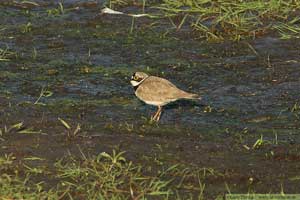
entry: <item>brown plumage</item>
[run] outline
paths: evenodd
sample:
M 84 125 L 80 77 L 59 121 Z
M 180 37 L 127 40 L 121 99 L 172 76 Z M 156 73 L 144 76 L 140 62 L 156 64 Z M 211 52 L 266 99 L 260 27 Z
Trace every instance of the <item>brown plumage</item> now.
M 132 75 L 131 82 L 135 89 L 135 94 L 139 99 L 143 101 L 147 104 L 158 106 L 158 110 L 151 120 L 159 121 L 161 114 L 162 110 L 162 106 L 179 99 L 200 99 L 199 95 L 187 92 L 184 91 L 178 88 L 172 83 L 166 79 L 154 76 L 149 76 L 145 73 L 141 72 L 137 72 Z

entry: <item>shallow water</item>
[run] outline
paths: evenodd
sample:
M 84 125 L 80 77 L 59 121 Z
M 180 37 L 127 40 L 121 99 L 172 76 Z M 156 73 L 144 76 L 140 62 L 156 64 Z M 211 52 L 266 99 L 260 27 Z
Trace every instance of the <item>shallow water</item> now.
M 63 15 L 46 14 L 51 10 L 58 7 L 57 1 L 37 1 L 42 5 L 24 8 L 9 1 L 3 1 L 0 5 L 0 49 L 7 51 L 0 53 L 0 58 L 9 59 L 0 61 L 0 113 L 1 127 L 8 126 L 21 122 L 26 126 L 41 131 L 37 134 L 21 135 L 17 132 L 4 137 L 2 154 L 12 151 L 21 156 L 33 154 L 53 159 L 63 155 L 68 150 L 76 149 L 76 145 L 81 144 L 87 151 L 96 152 L 118 146 L 128 152 L 128 156 L 138 162 L 143 162 L 140 158 L 141 154 L 152 154 L 157 143 L 167 147 L 162 154 L 169 163 L 180 162 L 199 167 L 211 167 L 221 170 L 232 170 L 227 180 L 239 192 L 247 191 L 247 178 L 253 173 L 259 181 L 255 186 L 258 192 L 279 191 L 282 181 L 286 192 L 296 192 L 299 179 L 291 182 L 289 178 L 298 176 L 300 154 L 296 152 L 299 147 L 299 101 L 300 95 L 299 40 L 283 41 L 272 35 L 246 42 L 216 44 L 198 40 L 184 31 L 169 31 L 171 26 L 164 20 L 136 19 L 133 33 L 130 33 L 131 18 L 119 16 L 99 15 L 103 2 L 86 4 L 81 1 L 64 1 L 65 11 Z M 202 95 L 203 101 L 180 101 L 167 106 L 159 124 L 149 124 L 149 118 L 156 108 L 144 104 L 137 99 L 129 82 L 131 76 L 134 71 L 142 71 L 169 79 L 180 88 Z M 62 118 L 74 127 L 78 124 L 82 125 L 81 138 L 66 145 L 63 138 L 66 132 L 64 127 L 58 118 Z M 243 145 L 251 147 L 262 134 L 264 139 L 264 145 L 257 150 L 246 150 Z M 49 97 L 41 97 L 38 104 L 34 104 L 43 89 L 54 93 Z M 220 180 L 212 180 L 211 186 L 217 188 L 224 183 Z M 130 7 L 125 9 L 141 13 L 141 8 Z M 264 156 L 271 151 L 276 153 L 270 160 Z M 279 172 L 284 174 L 279 177 Z

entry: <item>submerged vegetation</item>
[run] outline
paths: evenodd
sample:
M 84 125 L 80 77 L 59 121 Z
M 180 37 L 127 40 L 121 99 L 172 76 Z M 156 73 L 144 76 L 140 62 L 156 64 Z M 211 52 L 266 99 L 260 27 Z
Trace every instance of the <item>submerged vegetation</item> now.
M 3 61 L 9 61 L 11 57 L 15 56 L 15 53 L 9 50 L 9 49 L 6 45 L 6 47 L 2 49 L 0 46 L 0 62 Z

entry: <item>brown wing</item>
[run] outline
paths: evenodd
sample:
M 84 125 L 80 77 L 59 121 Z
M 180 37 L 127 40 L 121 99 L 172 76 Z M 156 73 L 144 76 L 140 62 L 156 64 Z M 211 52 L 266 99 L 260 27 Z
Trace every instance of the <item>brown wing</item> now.
M 160 77 L 150 76 L 137 88 L 136 93 L 139 97 L 147 101 L 173 101 L 177 99 L 184 98 L 188 98 L 191 94 L 186 92 L 179 89 L 173 84 L 169 81 Z

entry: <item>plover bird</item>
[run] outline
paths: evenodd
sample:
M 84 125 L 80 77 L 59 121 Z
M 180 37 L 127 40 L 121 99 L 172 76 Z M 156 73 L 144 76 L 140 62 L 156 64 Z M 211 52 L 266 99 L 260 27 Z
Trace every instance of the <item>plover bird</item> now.
M 159 121 L 162 111 L 162 107 L 167 104 L 175 101 L 179 99 L 202 99 L 199 95 L 187 92 L 184 91 L 178 88 L 172 83 L 166 79 L 154 76 L 150 76 L 143 72 L 136 72 L 132 75 L 130 83 L 134 86 L 135 94 L 139 99 L 147 104 L 153 105 L 158 107 L 157 111 L 151 118 L 150 120 Z

